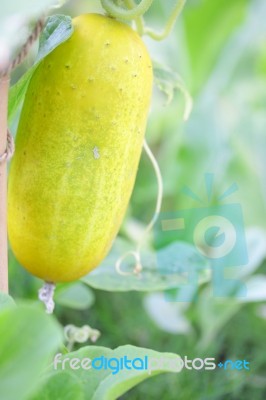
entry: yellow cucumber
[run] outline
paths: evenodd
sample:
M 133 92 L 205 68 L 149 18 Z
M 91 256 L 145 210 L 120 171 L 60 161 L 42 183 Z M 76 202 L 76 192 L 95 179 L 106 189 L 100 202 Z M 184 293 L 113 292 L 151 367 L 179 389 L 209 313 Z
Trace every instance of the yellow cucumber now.
M 20 263 L 35 276 L 51 282 L 65 282 L 80 278 L 99 265 L 108 252 L 123 220 L 134 185 L 143 143 L 152 89 L 152 71 L 150 57 L 140 37 L 128 26 L 111 18 L 95 14 L 87 14 L 73 19 L 74 33 L 68 40 L 60 45 L 42 61 L 35 71 L 26 94 L 16 138 L 16 151 L 10 167 L 8 198 L 8 227 L 11 246 Z

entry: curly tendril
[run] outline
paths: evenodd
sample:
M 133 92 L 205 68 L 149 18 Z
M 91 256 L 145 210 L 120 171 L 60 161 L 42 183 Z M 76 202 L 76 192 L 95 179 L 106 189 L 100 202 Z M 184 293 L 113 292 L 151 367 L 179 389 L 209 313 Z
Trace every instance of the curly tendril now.
M 142 236 L 137 245 L 136 250 L 131 250 L 122 255 L 116 262 L 115 267 L 118 274 L 125 276 L 136 275 L 140 277 L 143 267 L 141 261 L 141 249 L 146 238 L 153 228 L 157 221 L 161 208 L 163 196 L 163 182 L 160 169 L 157 161 L 147 143 L 145 139 L 143 147 L 146 153 L 151 162 L 155 172 L 157 180 L 158 187 L 157 200 L 154 214 L 150 222 L 146 228 Z M 135 265 L 133 271 L 123 271 L 121 268 L 124 260 L 131 255 L 135 260 Z
M 113 0 L 101 0 L 101 2 L 102 6 L 109 15 L 115 18 L 126 20 L 132 20 L 146 13 L 148 9 L 149 9 L 153 2 L 153 0 L 143 0 L 137 5 L 134 8 L 128 9 L 123 8 L 115 4 Z
M 136 27 L 136 29 L 139 35 L 142 36 L 143 36 L 144 32 L 144 22 L 142 14 L 141 16 L 135 18 L 134 20 Z M 124 2 L 125 6 L 129 9 L 134 9 L 136 6 L 136 4 L 134 0 L 124 0 Z
M 160 41 L 165 39 L 171 32 L 178 17 L 182 11 L 184 6 L 186 2 L 186 0 L 177 0 L 177 4 L 176 4 L 164 29 L 160 32 L 153 31 L 152 29 L 148 28 L 146 28 L 143 33 L 149 36 L 153 39 L 157 41 Z

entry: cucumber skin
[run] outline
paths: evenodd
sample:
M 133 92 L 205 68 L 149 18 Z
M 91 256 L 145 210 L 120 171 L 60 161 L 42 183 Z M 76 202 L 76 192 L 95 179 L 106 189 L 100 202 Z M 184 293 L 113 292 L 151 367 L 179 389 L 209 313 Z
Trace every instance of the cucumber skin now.
M 99 265 L 107 254 L 117 234 L 125 214 L 134 185 L 143 143 L 152 90 L 152 69 L 150 57 L 141 39 L 130 27 L 113 19 L 95 14 L 87 14 L 73 19 L 74 34 L 43 60 L 36 70 L 29 85 L 22 111 L 16 139 L 16 151 L 10 167 L 8 195 L 8 228 L 10 244 L 17 259 L 32 274 L 46 281 L 65 282 L 80 278 Z

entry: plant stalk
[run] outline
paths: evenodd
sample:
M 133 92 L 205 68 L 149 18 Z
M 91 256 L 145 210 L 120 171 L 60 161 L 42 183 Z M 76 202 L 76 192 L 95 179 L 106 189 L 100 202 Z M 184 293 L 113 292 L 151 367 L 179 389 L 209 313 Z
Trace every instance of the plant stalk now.
M 8 294 L 8 255 L 7 232 L 7 166 L 5 161 L 0 164 L 0 291 Z M 8 99 L 9 77 L 4 77 L 0 79 L 0 156 L 5 152 L 7 144 L 7 115 Z

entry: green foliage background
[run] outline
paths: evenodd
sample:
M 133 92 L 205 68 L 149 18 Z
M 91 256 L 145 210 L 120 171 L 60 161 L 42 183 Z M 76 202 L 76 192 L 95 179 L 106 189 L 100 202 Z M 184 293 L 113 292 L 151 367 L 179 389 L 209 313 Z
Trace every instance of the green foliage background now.
M 137 386 L 121 397 L 122 399 L 209 400 L 266 399 L 266 353 L 265 338 L 266 316 L 266 277 L 266 238 L 265 234 L 266 188 L 265 172 L 266 168 L 266 24 L 266 5 L 264 0 L 188 0 L 185 9 L 174 30 L 168 39 L 160 43 L 145 39 L 153 58 L 169 66 L 183 77 L 194 99 L 194 107 L 188 122 L 182 120 L 184 101 L 178 92 L 170 106 L 165 107 L 165 97 L 156 88 L 147 131 L 147 139 L 154 151 L 162 172 L 164 184 L 163 211 L 173 211 L 198 207 L 198 203 L 183 194 L 182 188 L 187 185 L 207 203 L 204 182 L 204 173 L 215 173 L 215 185 L 211 205 L 222 205 L 217 198 L 235 181 L 240 189 L 225 202 L 238 203 L 242 206 L 248 240 L 250 261 L 246 272 L 238 273 L 248 282 L 254 283 L 254 289 L 246 300 L 240 302 L 234 299 L 219 300 L 211 297 L 209 284 L 201 285 L 198 296 L 189 303 L 165 302 L 161 293 L 145 293 L 132 291 L 120 293 L 89 289 L 82 283 L 83 289 L 73 290 L 69 296 L 59 291 L 56 315 L 62 324 L 91 325 L 103 333 L 96 345 L 113 348 L 127 344 L 190 357 L 214 357 L 218 360 L 233 359 L 245 359 L 250 361 L 250 371 L 183 371 L 178 374 L 164 374 Z M 143 155 L 134 192 L 126 220 L 121 231 L 121 236 L 128 241 L 134 241 L 151 217 L 157 191 L 156 181 L 149 161 Z M 26 273 L 17 263 L 10 252 L 10 293 L 16 300 L 35 299 L 40 282 Z M 146 17 L 148 25 L 161 27 L 171 8 L 171 1 L 156 1 Z M 71 0 L 59 13 L 74 16 L 83 12 L 100 11 L 99 1 Z M 29 60 L 13 75 L 14 82 L 28 66 Z M 188 240 L 184 232 L 183 241 Z

